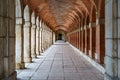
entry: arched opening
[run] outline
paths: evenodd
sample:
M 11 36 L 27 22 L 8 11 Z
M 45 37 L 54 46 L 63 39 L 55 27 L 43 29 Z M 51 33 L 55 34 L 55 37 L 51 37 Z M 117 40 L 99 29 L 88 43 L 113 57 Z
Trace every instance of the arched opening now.
M 66 41 L 66 35 L 65 31 L 61 30 L 57 30 L 59 31 L 56 31 L 56 40 L 61 40 Z
M 62 40 L 62 36 L 63 36 L 60 32 L 58 35 L 58 40 Z

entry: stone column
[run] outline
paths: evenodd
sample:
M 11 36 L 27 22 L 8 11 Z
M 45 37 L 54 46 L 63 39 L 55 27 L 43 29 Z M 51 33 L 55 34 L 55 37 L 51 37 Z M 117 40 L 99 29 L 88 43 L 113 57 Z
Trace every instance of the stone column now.
M 105 57 L 105 71 L 106 71 L 105 73 L 104 80 L 120 80 L 120 7 L 119 3 L 120 5 L 120 0 L 106 0 L 105 11 L 105 46 L 106 50 L 105 54 L 106 52 Z
M 32 27 L 31 28 L 31 52 L 32 58 L 37 58 L 36 49 L 36 23 L 35 16 L 35 12 L 33 12 L 31 16 Z
M 79 50 L 81 50 L 81 30 L 79 28 Z
M 40 27 L 39 25 L 38 36 L 38 49 L 39 55 L 41 55 L 40 52 Z
M 87 36 L 88 32 L 87 31 L 87 26 L 88 25 L 84 26 L 85 32 L 85 54 L 88 55 L 87 50 L 88 45 L 87 42 L 88 39 L 87 38 L 88 34 Z
M 15 65 L 15 0 L 0 0 L 0 79 L 3 80 L 16 80 L 16 76 Z M 11 5 L 12 4 L 14 5 Z
M 77 30 L 77 47 L 79 50 L 79 32 Z
M 42 48 L 41 44 L 41 40 L 42 38 L 41 37 L 42 33 L 41 35 L 42 28 L 41 30 L 42 24 L 40 20 L 40 22 L 39 33 L 39 54 L 41 54 L 41 46 Z
M 80 35 L 78 30 L 78 48 L 79 50 L 80 42 Z
M 104 64 L 105 48 L 105 30 L 104 19 L 97 19 L 99 20 L 95 23 L 97 24 L 96 27 L 96 50 L 95 59 L 98 63 L 103 64 Z M 98 21 L 99 21 L 99 22 L 98 23 Z
M 82 31 L 83 29 L 82 33 L 83 39 L 83 52 L 85 52 L 85 29 L 83 27 Z
M 40 53 L 42 53 L 42 27 L 40 27 Z
M 47 32 L 45 28 L 44 33 L 44 52 L 46 50 L 47 46 L 47 36 L 49 36 L 45 33 Z
M 36 25 L 34 24 L 32 24 L 31 31 L 31 50 L 32 58 L 37 58 L 36 49 Z
M 25 62 L 32 62 L 31 51 L 31 27 L 30 16 L 29 7 L 27 4 L 24 10 L 24 18 L 25 22 L 23 30 L 24 32 L 24 58 Z
M 84 48 L 83 44 L 84 46 L 83 40 L 84 36 L 83 38 L 83 28 L 81 28 L 81 49 L 83 53 L 84 49 L 83 46 Z
M 31 51 L 31 23 L 29 21 L 25 21 L 24 30 L 24 58 L 25 62 L 32 62 Z
M 41 30 L 41 53 L 45 52 L 43 50 L 43 27 Z
M 82 43 L 83 45 L 82 41 L 83 37 L 82 39 L 82 26 L 80 29 L 80 49 L 82 52 Z
M 44 53 L 45 43 L 44 45 L 45 41 L 45 31 L 43 27 L 42 36 L 42 50 Z
M 90 23 L 89 28 L 90 26 L 90 47 L 89 54 L 92 59 L 95 59 L 95 52 L 96 44 L 95 46 L 96 40 L 96 30 L 95 32 L 96 28 L 96 23 L 94 22 L 95 23 Z
M 15 28 L 16 34 L 16 41 L 15 39 L 16 43 L 16 69 L 24 69 L 25 67 L 24 59 L 23 48 L 23 19 L 21 18 L 16 18 L 16 30 Z
M 87 26 L 87 49 L 86 47 L 87 51 L 86 51 L 89 56 L 90 56 L 89 52 L 90 48 L 90 29 L 88 25 Z
M 37 17 L 36 24 L 37 24 L 36 33 L 36 54 L 39 55 L 40 55 L 39 50 L 39 17 Z

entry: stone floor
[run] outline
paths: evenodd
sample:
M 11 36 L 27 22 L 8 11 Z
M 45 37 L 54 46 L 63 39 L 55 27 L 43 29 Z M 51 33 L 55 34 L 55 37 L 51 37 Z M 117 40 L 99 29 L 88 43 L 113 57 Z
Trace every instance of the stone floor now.
M 74 50 L 70 45 L 61 41 L 58 41 L 47 50 L 46 51 L 45 53 L 41 54 L 42 55 L 37 57 L 39 58 L 33 60 L 33 63 L 27 63 L 26 65 L 26 69 L 22 70 L 17 70 L 17 76 L 18 80 L 103 80 L 103 74 L 102 74 L 95 68 L 86 60 L 82 57 L 81 57 L 79 53 Z

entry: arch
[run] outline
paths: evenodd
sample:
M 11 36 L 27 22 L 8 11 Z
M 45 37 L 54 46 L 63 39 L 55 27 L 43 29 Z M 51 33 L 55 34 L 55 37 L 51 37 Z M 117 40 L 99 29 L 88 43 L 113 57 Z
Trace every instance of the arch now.
M 35 16 L 35 12 L 33 11 L 31 15 L 31 20 L 32 24 L 35 24 L 36 23 Z
M 66 32 L 62 29 L 58 29 L 56 32 L 56 38 L 57 40 L 61 40 L 66 41 Z
M 16 0 L 16 17 L 22 17 L 22 11 L 21 4 L 20 0 Z
M 24 17 L 25 21 L 30 21 L 30 13 L 29 6 L 27 4 L 26 7 L 24 9 Z
M 39 26 L 39 16 L 37 16 L 36 20 L 36 24 L 38 28 Z

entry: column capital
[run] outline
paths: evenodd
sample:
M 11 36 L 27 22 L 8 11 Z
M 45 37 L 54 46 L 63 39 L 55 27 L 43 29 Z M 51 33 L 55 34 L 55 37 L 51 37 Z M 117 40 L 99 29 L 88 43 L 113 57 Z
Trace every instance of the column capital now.
M 32 27 L 33 29 L 37 27 L 36 26 L 35 24 L 32 24 Z
M 25 22 L 24 26 L 29 27 L 31 26 L 31 22 L 29 21 L 25 21 Z
M 84 25 L 84 30 L 86 30 L 87 26 L 88 25 Z
M 82 31 L 83 30 L 82 26 L 80 30 Z
M 16 24 L 22 24 L 23 22 L 23 18 L 19 17 L 16 17 Z
M 103 18 L 104 19 L 100 18 L 102 19 L 98 18 L 96 20 L 96 25 L 101 24 L 105 24 L 105 19 Z
M 90 22 L 89 24 L 89 28 L 95 27 L 96 25 L 96 23 L 94 22 Z

